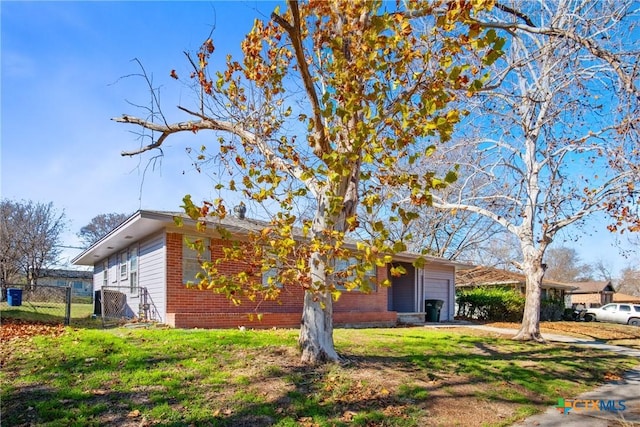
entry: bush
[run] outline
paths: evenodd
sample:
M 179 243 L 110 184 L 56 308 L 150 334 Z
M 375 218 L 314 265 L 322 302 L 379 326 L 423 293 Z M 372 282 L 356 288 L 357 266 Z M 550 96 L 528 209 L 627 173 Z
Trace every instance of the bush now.
M 525 299 L 521 293 L 511 288 L 495 287 L 477 287 L 477 288 L 458 290 L 457 295 L 458 311 L 457 315 L 461 317 L 470 318 L 481 320 L 502 321 L 520 321 L 523 314 Z
M 557 321 L 562 320 L 565 313 L 565 308 L 564 301 L 560 299 L 544 299 L 541 301 L 540 316 L 540 321 Z

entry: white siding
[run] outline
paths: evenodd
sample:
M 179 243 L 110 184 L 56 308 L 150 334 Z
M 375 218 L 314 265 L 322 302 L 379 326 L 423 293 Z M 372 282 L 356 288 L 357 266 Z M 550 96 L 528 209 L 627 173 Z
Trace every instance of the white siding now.
M 102 288 L 103 280 L 103 270 L 104 270 L 103 266 L 103 262 L 98 263 L 100 264 L 95 264 L 94 266 L 93 277 L 93 286 L 94 292 L 101 289 Z
M 455 271 L 454 267 L 428 265 L 416 275 L 417 282 L 416 291 L 416 312 L 422 312 L 425 310 L 424 305 L 424 299 L 438 299 L 444 301 L 440 316 L 440 321 L 452 321 L 454 316 L 455 292 Z
M 150 297 L 161 317 L 160 322 L 165 322 L 166 304 L 166 276 L 165 272 L 166 266 L 166 240 L 164 231 L 139 242 L 139 255 L 138 262 L 139 286 L 147 288 Z

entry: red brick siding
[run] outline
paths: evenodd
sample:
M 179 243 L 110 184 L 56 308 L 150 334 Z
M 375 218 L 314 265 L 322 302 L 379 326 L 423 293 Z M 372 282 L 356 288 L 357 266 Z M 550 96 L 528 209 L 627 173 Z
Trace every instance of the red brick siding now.
M 299 287 L 290 287 L 283 289 L 279 301 L 264 301 L 260 303 L 245 301 L 240 306 L 235 306 L 224 296 L 210 291 L 186 288 L 182 282 L 182 247 L 183 235 L 176 233 L 167 233 L 167 323 L 177 327 L 190 328 L 194 327 L 217 328 L 244 326 L 254 328 L 287 327 L 299 327 L 304 291 Z M 396 312 L 387 312 L 387 288 L 379 286 L 377 290 L 367 294 L 359 292 L 344 292 L 340 298 L 334 305 L 334 321 L 336 325 L 345 324 L 351 325 L 362 324 L 394 324 L 396 320 Z M 240 272 L 245 266 L 241 263 L 230 262 L 218 268 L 224 272 L 230 274 Z M 212 239 L 212 260 L 222 256 L 222 240 Z M 378 282 L 383 281 L 387 274 L 386 268 L 378 268 Z M 261 321 L 256 318 L 257 312 L 262 314 Z M 254 320 L 250 321 L 250 315 L 254 315 Z

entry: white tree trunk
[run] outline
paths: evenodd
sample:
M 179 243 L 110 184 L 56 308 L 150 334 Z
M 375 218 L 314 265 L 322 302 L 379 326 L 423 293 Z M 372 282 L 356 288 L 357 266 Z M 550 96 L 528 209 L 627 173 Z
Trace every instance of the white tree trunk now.
M 326 270 L 326 259 L 320 252 L 313 252 L 309 259 L 309 272 L 311 280 L 311 289 L 305 290 L 303 305 L 303 310 L 298 344 L 302 352 L 302 362 L 312 364 L 318 364 L 330 361 L 339 361 L 340 359 L 334 347 L 333 338 L 333 302 L 331 293 L 328 289 Z M 322 235 L 329 225 L 326 206 L 327 197 L 325 193 L 318 195 L 318 204 L 312 226 L 312 232 L 314 236 Z
M 305 294 L 299 340 L 299 345 L 302 352 L 301 360 L 305 363 L 314 364 L 318 364 L 330 361 L 339 361 L 340 359 L 334 347 L 333 338 L 332 298 L 328 290 L 317 294 L 306 290 Z
M 545 272 L 542 263 L 542 255 L 541 251 L 534 249 L 533 245 L 529 245 L 523 249 L 524 257 L 523 267 L 526 280 L 526 298 L 521 328 L 513 338 L 515 340 L 545 342 L 540 332 L 540 320 L 541 288 L 542 280 Z

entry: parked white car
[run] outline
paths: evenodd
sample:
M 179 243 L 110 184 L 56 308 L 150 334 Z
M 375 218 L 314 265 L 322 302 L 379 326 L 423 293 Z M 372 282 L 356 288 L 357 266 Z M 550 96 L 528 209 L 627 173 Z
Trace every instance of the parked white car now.
M 588 308 L 584 314 L 585 321 L 599 321 L 633 325 L 636 326 L 640 326 L 640 304 L 616 303 L 610 303 L 598 308 Z

